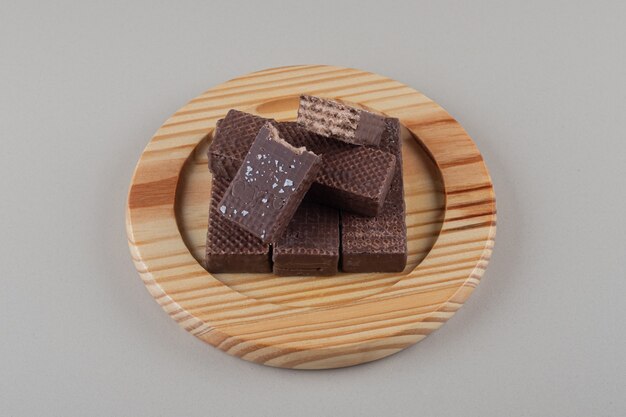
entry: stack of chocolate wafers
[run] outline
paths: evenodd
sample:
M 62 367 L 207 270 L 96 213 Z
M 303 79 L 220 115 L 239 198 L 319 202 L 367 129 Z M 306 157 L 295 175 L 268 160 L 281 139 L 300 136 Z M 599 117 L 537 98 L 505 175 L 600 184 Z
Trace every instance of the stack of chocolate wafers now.
M 278 275 L 332 275 L 341 270 L 345 272 L 400 272 L 406 267 L 407 247 L 402 172 L 402 160 L 399 121 L 334 101 L 310 96 L 301 96 L 297 122 L 279 122 L 232 109 L 218 122 L 208 154 L 213 179 L 206 250 L 206 269 L 211 272 L 273 272 Z

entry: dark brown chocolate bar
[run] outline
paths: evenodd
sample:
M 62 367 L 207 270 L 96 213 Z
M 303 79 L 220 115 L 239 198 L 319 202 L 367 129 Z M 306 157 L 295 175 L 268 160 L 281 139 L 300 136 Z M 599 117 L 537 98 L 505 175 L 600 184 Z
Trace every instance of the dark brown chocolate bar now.
M 274 241 L 281 236 L 321 168 L 321 158 L 303 147 L 297 148 L 284 141 L 275 127 L 269 121 L 261 128 L 243 162 L 219 205 L 219 212 L 224 216 L 259 238 L 265 243 Z
M 263 244 L 259 239 L 222 216 L 218 213 L 218 206 L 229 184 L 228 180 L 218 177 L 213 177 L 212 185 L 207 237 L 205 266 L 209 272 L 218 273 L 254 272 L 261 273 L 271 272 L 270 249 L 268 244 Z
M 300 99 L 297 121 L 309 130 L 318 134 L 328 137 L 333 137 L 348 143 L 358 145 L 379 146 L 385 124 L 384 117 L 368 111 L 354 108 L 332 100 L 306 95 L 302 95 Z
M 299 207 L 284 233 L 273 245 L 273 259 L 274 263 L 273 270 L 276 275 L 332 275 L 338 273 L 339 249 L 339 211 L 333 208 L 313 203 L 307 198 Z
M 375 217 L 367 217 L 343 211 L 341 215 L 342 262 L 342 268 L 344 272 L 400 272 L 405 268 L 407 260 L 407 233 L 405 219 L 405 209 L 402 173 L 402 158 L 399 120 L 388 117 L 379 149 L 395 154 L 396 162 L 392 184 L 380 214 Z
M 208 152 L 209 168 L 213 175 L 229 179 L 234 178 L 242 163 L 249 149 L 261 128 L 269 119 L 267 119 L 233 109 L 228 112 L 225 118 L 218 121 Z

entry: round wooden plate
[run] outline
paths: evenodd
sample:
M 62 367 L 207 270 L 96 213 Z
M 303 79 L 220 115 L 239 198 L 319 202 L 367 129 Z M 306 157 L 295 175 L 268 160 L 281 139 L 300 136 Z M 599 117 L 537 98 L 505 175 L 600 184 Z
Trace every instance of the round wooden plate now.
M 217 86 L 194 99 L 168 119 L 147 145 L 136 168 L 129 191 L 126 220 L 129 244 L 134 263 L 150 293 L 171 317 L 190 333 L 228 353 L 253 362 L 277 367 L 316 369 L 349 366 L 385 357 L 421 340 L 448 320 L 460 307 L 479 282 L 490 258 L 496 227 L 495 200 L 491 180 L 479 151 L 467 133 L 444 109 L 414 89 L 383 76 L 354 69 L 319 65 L 305 65 L 270 69 L 242 76 Z M 341 274 L 331 277 L 277 277 L 270 274 L 211 274 L 202 268 L 211 180 L 206 154 L 216 122 L 233 108 L 281 120 L 293 120 L 296 116 L 299 95 L 304 93 L 330 98 L 399 118 L 404 127 L 403 142 L 404 173 L 409 262 L 403 274 Z

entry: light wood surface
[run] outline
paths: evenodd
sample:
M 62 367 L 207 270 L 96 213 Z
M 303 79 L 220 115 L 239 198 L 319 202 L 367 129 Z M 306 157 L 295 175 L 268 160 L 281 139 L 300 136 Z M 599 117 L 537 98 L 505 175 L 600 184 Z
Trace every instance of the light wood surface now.
M 452 316 L 477 286 L 490 257 L 496 228 L 495 200 L 491 180 L 478 150 L 463 128 L 440 106 L 412 88 L 382 76 L 354 69 L 317 65 L 269 69 L 239 77 L 208 90 L 178 111 L 157 131 L 140 158 L 130 188 L 127 211 L 127 233 L 133 260 L 148 290 L 171 317 L 192 334 L 230 354 L 265 365 L 290 368 L 316 369 L 349 366 L 385 357 L 423 339 Z M 270 274 L 211 274 L 202 269 L 211 177 L 207 167 L 206 150 L 216 123 L 231 107 L 280 120 L 295 120 L 299 95 L 303 93 L 332 98 L 399 118 L 403 125 L 403 153 L 409 251 L 408 266 L 402 274 L 342 274 L 332 277 L 276 277 Z

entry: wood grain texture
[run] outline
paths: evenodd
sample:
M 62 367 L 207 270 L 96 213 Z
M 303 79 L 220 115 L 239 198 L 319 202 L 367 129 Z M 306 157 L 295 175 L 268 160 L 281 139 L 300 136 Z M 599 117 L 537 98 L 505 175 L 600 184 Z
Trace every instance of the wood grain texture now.
M 157 131 L 140 158 L 130 187 L 127 210 L 128 240 L 134 263 L 148 290 L 171 317 L 192 334 L 230 354 L 255 362 L 276 367 L 314 369 L 355 365 L 388 356 L 426 337 L 455 313 L 479 283 L 491 255 L 496 226 L 495 199 L 490 178 L 477 147 L 460 125 L 440 106 L 412 88 L 379 75 L 353 69 L 319 65 L 308 65 L 269 69 L 239 77 L 206 91 L 178 111 Z M 330 98 L 399 118 L 404 126 L 403 145 L 405 192 L 409 246 L 409 264 L 402 274 L 342 274 L 331 277 L 278 277 L 268 274 L 210 274 L 202 268 L 211 176 L 207 168 L 206 152 L 216 121 L 233 108 L 283 120 L 293 120 L 296 116 L 299 95 L 305 93 Z

